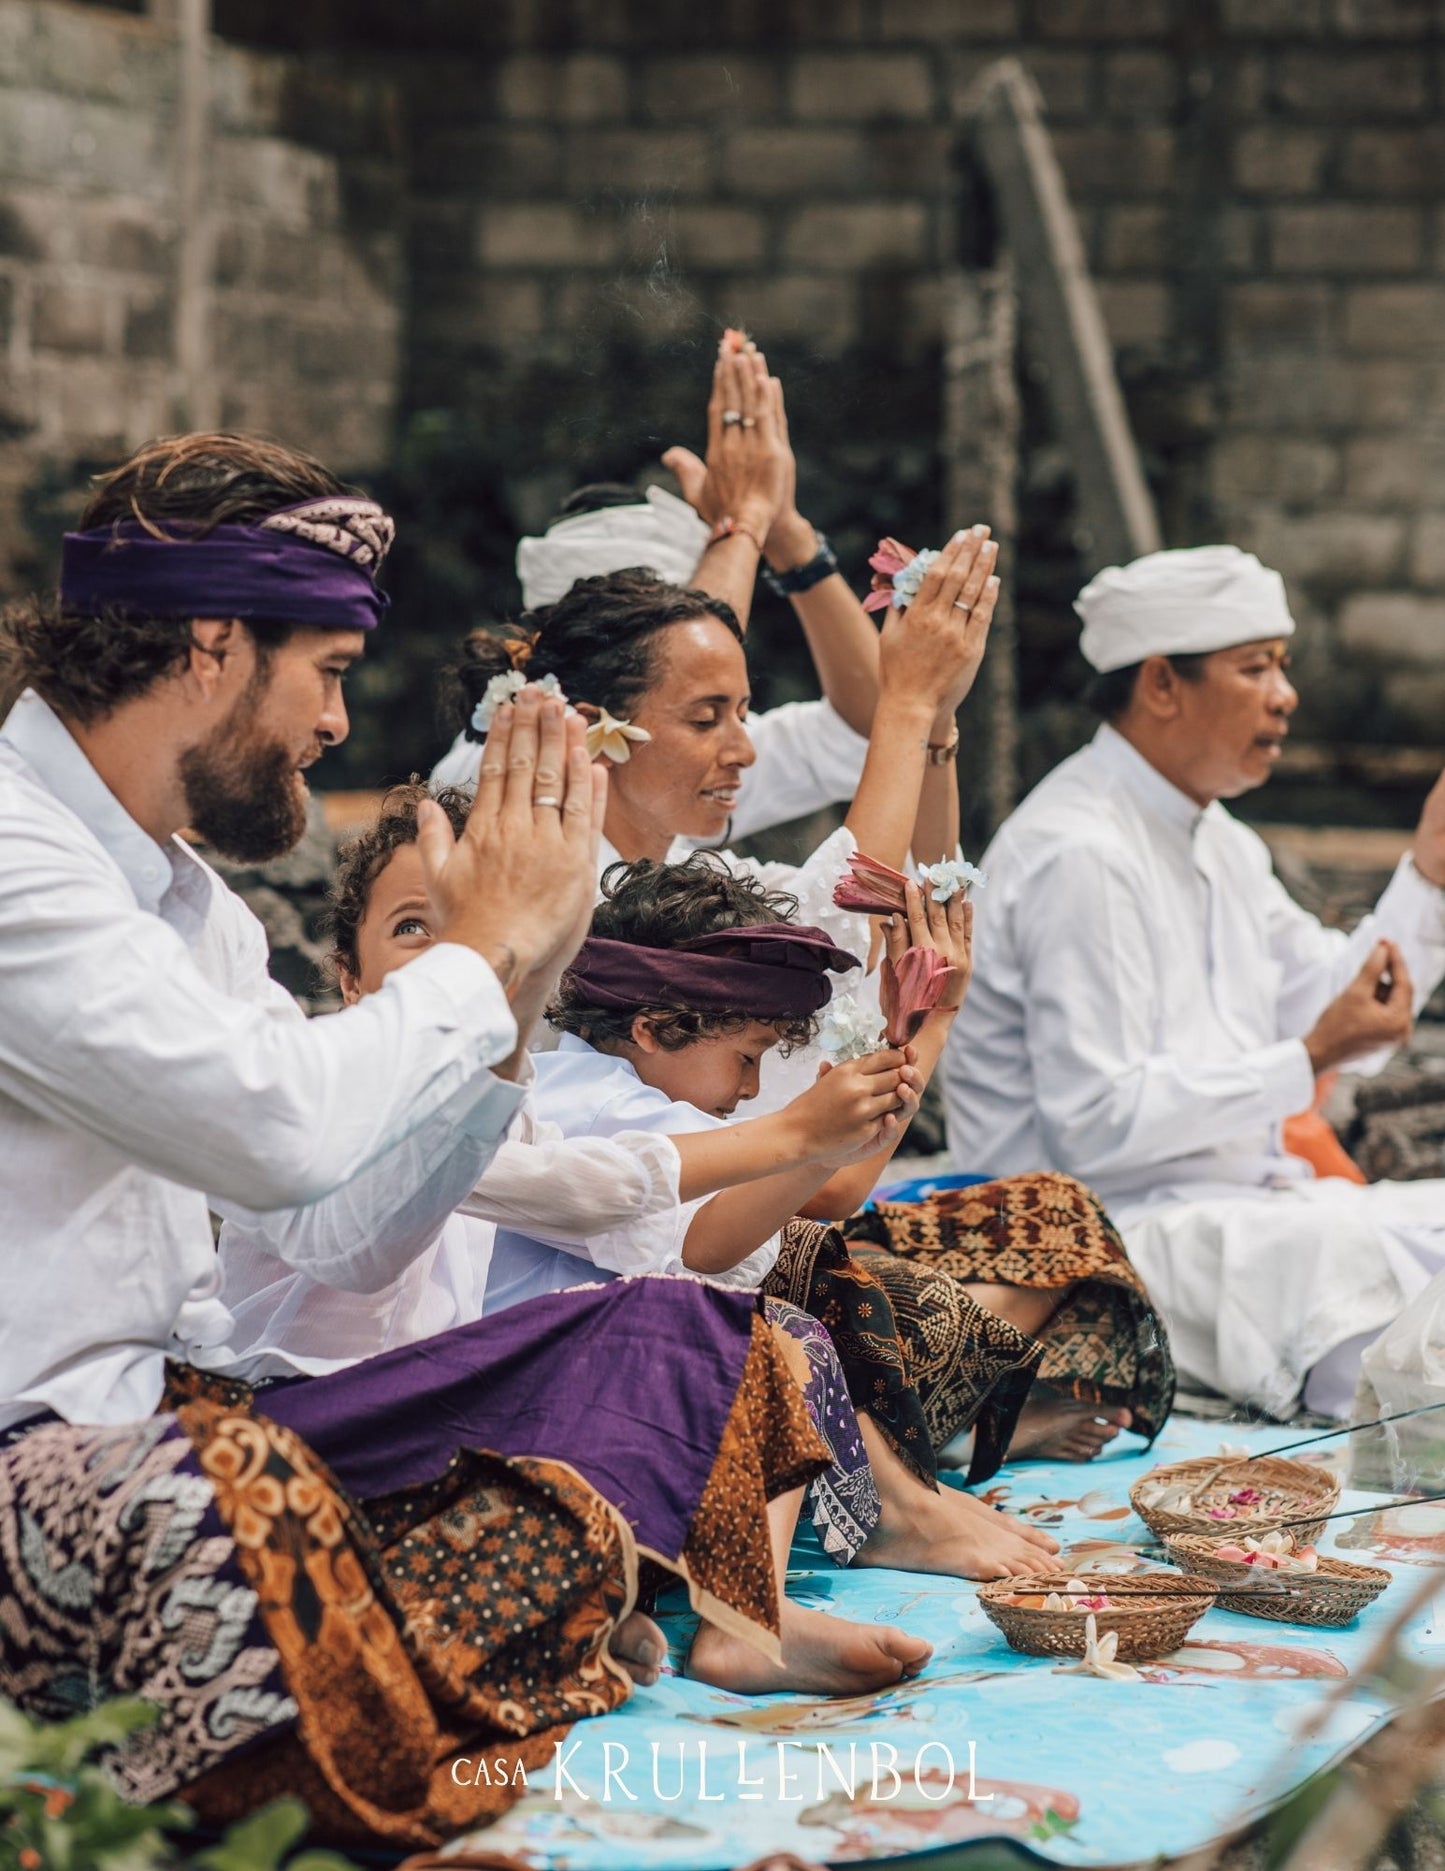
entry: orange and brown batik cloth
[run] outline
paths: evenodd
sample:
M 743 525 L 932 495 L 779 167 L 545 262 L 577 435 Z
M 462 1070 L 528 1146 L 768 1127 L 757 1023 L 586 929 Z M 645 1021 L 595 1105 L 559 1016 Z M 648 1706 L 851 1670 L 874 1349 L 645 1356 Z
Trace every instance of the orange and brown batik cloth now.
M 976 1433 L 968 1481 L 986 1480 L 1003 1461 L 1022 1404 L 1034 1379 L 1082 1402 L 1130 1408 L 1134 1428 L 1151 1440 L 1160 1432 L 1173 1401 L 1175 1373 L 1164 1327 L 1115 1227 L 1094 1192 L 1067 1174 L 1044 1172 L 981 1183 L 911 1203 L 882 1202 L 845 1223 L 842 1231 L 857 1264 L 876 1277 L 888 1295 L 935 1450 L 969 1427 Z M 982 1308 L 964 1289 L 971 1282 L 1068 1292 L 1038 1338 L 1033 1338 Z
M 757 1315 L 741 1318 L 742 1355 L 681 1551 L 663 1554 L 642 1545 L 624 1515 L 561 1459 L 460 1451 L 436 1477 L 358 1506 L 297 1433 L 263 1414 L 268 1394 L 175 1368 L 163 1416 L 118 1430 L 39 1422 L 0 1452 L 0 1692 L 37 1713 L 57 1716 L 120 1694 L 155 1702 L 161 1721 L 111 1757 L 111 1775 L 132 1798 L 179 1791 L 208 1821 L 229 1822 L 283 1791 L 305 1798 L 319 1834 L 336 1842 L 430 1846 L 508 1806 L 518 1763 L 535 1770 L 578 1718 L 605 1713 L 627 1699 L 628 1679 L 606 1650 L 608 1635 L 635 1604 L 641 1554 L 684 1577 L 700 1610 L 776 1651 L 778 1608 L 765 1511 L 768 1498 L 810 1479 L 828 1460 L 771 1330 Z M 450 1765 L 463 1754 L 472 1764 L 459 1786 Z

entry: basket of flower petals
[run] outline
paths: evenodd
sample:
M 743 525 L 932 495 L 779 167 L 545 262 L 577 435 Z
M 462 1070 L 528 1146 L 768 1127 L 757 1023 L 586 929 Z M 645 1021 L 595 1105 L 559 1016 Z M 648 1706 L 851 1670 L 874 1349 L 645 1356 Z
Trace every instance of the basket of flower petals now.
M 1014 1649 L 1032 1655 L 1083 1659 L 1107 1646 L 1109 1662 L 1129 1663 L 1168 1655 L 1182 1644 L 1192 1627 L 1214 1602 L 1215 1588 L 1205 1580 L 1152 1571 L 1127 1575 L 1111 1574 L 1073 1575 L 1061 1573 L 985 1583 L 977 1596 L 984 1611 Z
M 1185 1573 L 1207 1579 L 1219 1589 L 1226 1607 L 1246 1615 L 1293 1623 L 1327 1626 L 1345 1625 L 1378 1596 L 1391 1581 L 1389 1571 L 1318 1554 L 1313 1545 L 1284 1530 L 1261 1535 L 1174 1535 L 1165 1540 L 1171 1558 Z M 1245 1589 L 1257 1581 L 1258 1593 Z
M 1198 1458 L 1160 1466 L 1130 1488 L 1130 1501 L 1141 1519 L 1161 1540 L 1180 1533 L 1254 1538 L 1284 1527 L 1303 1543 L 1318 1538 L 1323 1520 L 1338 1503 L 1339 1482 L 1321 1467 L 1285 1458 L 1264 1456 L 1248 1460 L 1230 1456 Z

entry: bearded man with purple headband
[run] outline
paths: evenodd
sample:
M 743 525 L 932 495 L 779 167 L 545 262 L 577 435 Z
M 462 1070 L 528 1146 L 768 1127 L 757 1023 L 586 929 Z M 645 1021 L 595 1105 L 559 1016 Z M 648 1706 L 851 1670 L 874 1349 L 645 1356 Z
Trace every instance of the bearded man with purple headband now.
M 778 1561 L 768 1538 L 768 1506 L 827 1465 L 781 1351 L 746 1296 L 659 1280 L 559 1296 L 330 1373 L 255 1391 L 223 1371 L 230 1332 L 209 1216 L 298 1206 L 318 1222 L 295 1230 L 295 1261 L 340 1288 L 371 1293 L 398 1276 L 435 1231 L 426 1202 L 452 1204 L 491 1161 L 519 1104 L 520 1042 L 590 918 L 605 782 L 587 760 L 581 721 L 532 689 L 499 714 L 462 833 L 429 801 L 417 836 L 436 945 L 355 1007 L 310 1023 L 268 976 L 261 926 L 180 836 L 184 827 L 248 861 L 284 853 L 305 826 L 305 769 L 348 730 L 341 681 L 388 605 L 376 581 L 393 532 L 386 514 L 305 455 L 243 436 L 198 435 L 152 443 L 102 480 L 63 552 L 58 599 L 13 607 L 0 630 L 5 675 L 24 686 L 0 736 L 0 1698 L 51 1718 L 124 1694 L 155 1704 L 159 1720 L 112 1751 L 110 1777 L 132 1798 L 183 1792 L 214 1820 L 252 1810 L 258 1790 L 303 1792 L 323 1834 L 425 1846 L 499 1811 L 573 1720 L 614 1707 L 664 1660 L 661 1633 L 636 1610 L 639 1546 L 690 1580 L 701 1612 L 780 1659 Z M 461 1747 L 473 1764 L 464 1784 L 447 1770 Z

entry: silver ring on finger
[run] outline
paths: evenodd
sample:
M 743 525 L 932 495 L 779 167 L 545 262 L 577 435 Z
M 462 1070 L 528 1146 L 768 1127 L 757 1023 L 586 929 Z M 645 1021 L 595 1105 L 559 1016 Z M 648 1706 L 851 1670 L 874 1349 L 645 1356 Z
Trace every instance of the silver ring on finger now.
M 975 608 L 973 604 L 962 600 L 954 600 L 952 608 L 960 611 L 966 615 L 970 615 Z
M 532 802 L 535 807 L 560 809 L 563 803 L 560 798 L 550 795 L 536 795 Z
M 744 423 L 744 417 L 741 411 L 734 409 L 725 409 L 722 413 L 722 422 L 724 426 L 736 426 Z

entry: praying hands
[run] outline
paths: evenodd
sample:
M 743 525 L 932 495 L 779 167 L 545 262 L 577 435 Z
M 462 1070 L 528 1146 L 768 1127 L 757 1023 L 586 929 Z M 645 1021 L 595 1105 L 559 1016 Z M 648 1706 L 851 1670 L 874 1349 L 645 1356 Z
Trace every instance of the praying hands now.
M 595 887 L 596 856 L 606 798 L 606 768 L 588 760 L 583 719 L 566 713 L 564 703 L 530 688 L 496 711 L 471 812 L 459 839 L 441 808 L 429 800 L 420 808 L 418 841 L 438 941 L 457 943 L 481 954 L 509 989 L 532 977 L 555 974 L 572 956 L 585 934 Z

